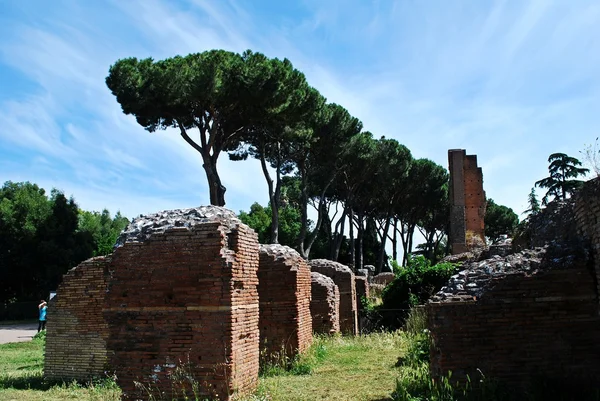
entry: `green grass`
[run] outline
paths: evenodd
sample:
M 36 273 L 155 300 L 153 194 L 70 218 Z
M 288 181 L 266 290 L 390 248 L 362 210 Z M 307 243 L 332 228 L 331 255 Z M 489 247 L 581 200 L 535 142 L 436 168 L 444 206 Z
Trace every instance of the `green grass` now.
M 355 337 L 316 337 L 314 343 L 308 351 L 288 364 L 287 369 L 262 370 L 258 391 L 253 395 L 239 398 L 238 401 L 308 401 L 312 400 L 349 401 L 353 400 L 374 401 L 392 400 L 391 395 L 395 388 L 400 369 L 395 366 L 401 351 L 406 345 L 406 334 L 399 333 L 378 333 Z M 16 343 L 0 345 L 0 401 L 9 400 L 37 401 L 42 400 L 119 400 L 120 391 L 113 380 L 107 379 L 91 383 L 59 383 L 43 380 L 43 338 L 37 338 L 29 342 Z
M 16 400 L 31 401 L 84 400 L 104 401 L 119 400 L 121 392 L 112 379 L 108 379 L 82 384 L 75 382 L 68 383 L 47 381 L 43 377 L 43 361 L 44 338 L 40 337 L 27 342 L 0 344 L 0 401 Z
M 325 357 L 313 364 L 311 374 L 307 375 L 287 374 L 261 378 L 261 390 L 270 396 L 272 400 L 283 401 L 308 401 L 315 400 L 346 401 L 350 400 L 375 401 L 391 400 L 391 394 L 394 390 L 399 369 L 395 367 L 400 351 L 405 346 L 405 336 L 401 333 L 375 333 L 369 335 L 354 337 L 318 337 L 308 355 L 314 354 L 315 350 L 325 350 Z

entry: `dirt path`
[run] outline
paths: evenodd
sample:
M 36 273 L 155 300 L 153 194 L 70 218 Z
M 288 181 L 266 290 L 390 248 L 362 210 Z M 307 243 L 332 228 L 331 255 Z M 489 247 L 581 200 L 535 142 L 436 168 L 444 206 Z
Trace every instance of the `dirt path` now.
M 0 322 L 0 344 L 16 342 L 30 341 L 37 332 L 37 323 L 27 323 L 11 324 L 5 325 Z

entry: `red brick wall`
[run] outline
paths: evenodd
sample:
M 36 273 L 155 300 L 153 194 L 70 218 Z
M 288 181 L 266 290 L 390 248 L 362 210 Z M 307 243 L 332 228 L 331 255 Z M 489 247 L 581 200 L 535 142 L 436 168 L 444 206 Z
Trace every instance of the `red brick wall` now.
M 348 267 L 336 262 L 323 259 L 317 259 L 309 261 L 311 271 L 320 273 L 333 279 L 334 283 L 338 286 L 340 295 L 340 328 L 342 333 L 355 335 L 358 334 L 357 308 L 356 299 L 356 294 L 354 274 Z
M 562 378 L 572 377 L 581 378 L 591 376 L 600 381 L 600 319 L 598 315 L 597 294 L 592 273 L 585 265 L 570 268 L 542 271 L 532 275 L 524 273 L 505 275 L 493 280 L 491 287 L 476 301 L 448 301 L 428 304 L 429 325 L 434 342 L 431 355 L 431 368 L 434 375 L 445 374 L 452 370 L 452 378 L 464 378 L 468 374 L 472 379 L 479 378 L 478 368 L 487 377 L 518 385 L 525 384 L 528 379 L 540 376 Z
M 369 296 L 369 284 L 367 278 L 368 277 L 360 276 L 355 276 L 355 282 L 357 305 L 360 310 L 361 306 L 361 300 L 363 297 L 368 298 Z
M 195 225 L 192 229 L 184 228 L 170 229 L 163 233 L 154 233 L 143 242 L 128 242 L 114 251 L 110 273 L 111 279 L 103 313 L 109 325 L 108 348 L 113 351 L 110 364 L 127 399 L 145 395 L 134 388 L 134 381 L 145 383 L 170 395 L 172 382 L 168 375 L 177 366 L 184 366 L 195 378 L 205 394 L 211 396 L 215 394 L 226 400 L 235 389 L 241 392 L 253 391 L 257 382 L 259 343 L 259 308 L 257 287 L 258 251 L 257 236 L 252 230 L 241 224 L 231 227 L 218 221 Z
M 335 334 L 340 332 L 339 315 L 339 308 L 340 300 L 339 289 L 332 279 L 320 273 L 315 272 L 311 272 L 312 296 L 310 307 L 312 317 L 313 329 L 314 333 L 331 334 Z
M 483 190 L 483 183 L 482 170 L 477 164 L 477 156 L 473 155 L 467 155 L 464 161 L 464 181 L 465 203 L 465 222 L 466 230 L 471 232 L 484 240 L 484 228 L 485 208 L 486 204 L 485 193 Z
M 276 244 L 270 245 L 260 245 L 260 262 L 258 272 L 259 283 L 258 288 L 260 303 L 260 336 L 261 352 L 268 356 L 284 350 L 287 356 L 293 356 L 309 347 L 312 341 L 312 322 L 310 310 L 311 290 L 311 273 L 308 264 L 296 251 L 289 247 Z
M 591 244 L 598 293 L 600 293 L 600 178 L 588 181 L 576 197 L 574 211 L 577 229 L 578 233 L 587 241 Z
M 110 258 L 98 257 L 87 260 L 71 270 L 66 274 L 57 290 L 57 296 L 51 300 L 47 315 L 48 319 L 46 341 L 44 371 L 45 377 L 52 379 L 87 379 L 97 376 L 103 376 L 107 368 L 107 349 L 108 327 L 103 318 L 102 310 L 107 284 L 107 267 L 110 262 Z
M 372 278 L 372 283 L 375 284 L 380 284 L 386 286 L 390 283 L 395 279 L 395 277 L 394 273 L 386 272 L 385 273 L 381 273 L 377 275 Z
M 462 149 L 453 149 L 448 151 L 450 177 L 449 196 L 451 205 L 450 218 L 450 229 L 449 238 L 453 255 L 467 251 L 466 234 L 469 231 L 484 240 L 484 222 L 486 203 L 485 193 L 483 189 L 483 179 L 482 170 L 477 164 L 477 155 L 466 155 L 466 151 Z

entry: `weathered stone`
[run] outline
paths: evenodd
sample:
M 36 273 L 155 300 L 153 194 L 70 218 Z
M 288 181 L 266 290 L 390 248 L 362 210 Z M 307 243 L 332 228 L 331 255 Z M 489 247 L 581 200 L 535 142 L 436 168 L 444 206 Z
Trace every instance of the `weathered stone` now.
M 477 166 L 477 155 L 466 155 L 466 151 L 462 149 L 450 149 L 448 153 L 450 177 L 449 193 L 450 205 L 450 228 L 449 239 L 453 255 L 468 251 L 467 243 L 469 234 L 485 243 L 484 228 L 484 221 L 486 205 L 486 198 L 483 189 L 482 169 Z
M 259 345 L 259 307 L 257 270 L 259 265 L 257 233 L 241 223 L 229 210 L 216 207 L 202 207 L 195 209 L 167 211 L 135 219 L 121 235 L 117 247 L 110 258 L 86 261 L 66 275 L 64 284 L 57 292 L 57 306 L 54 315 L 84 323 L 87 331 L 95 331 L 104 340 L 107 357 L 107 371 L 114 372 L 126 399 L 148 398 L 148 394 L 133 385 L 137 381 L 158 392 L 157 396 L 169 398 L 173 389 L 169 374 L 179 367 L 184 369 L 199 383 L 201 395 L 226 400 L 235 392 L 246 393 L 253 391 L 258 381 Z M 63 374 L 60 370 L 53 376 L 67 379 L 97 375 L 99 363 L 95 360 L 86 366 L 89 357 L 79 357 L 82 347 L 72 347 L 68 344 L 53 348 L 60 340 L 61 331 L 47 331 L 52 350 L 47 357 L 49 373 L 59 364 L 53 361 L 64 359 L 71 362 L 71 371 Z M 66 328 L 77 342 L 81 332 L 70 323 Z M 86 291 L 98 293 L 98 300 L 88 305 Z M 94 340 L 91 346 L 101 348 L 101 341 L 82 336 Z M 89 315 L 82 317 L 81 308 L 87 308 Z M 72 305 L 60 305 L 61 300 L 70 300 Z M 101 351 L 95 354 L 101 360 Z
M 592 181 L 571 201 L 548 206 L 548 210 L 535 216 L 531 243 L 540 244 L 545 242 L 544 246 L 503 257 L 496 255 L 486 260 L 466 262 L 463 270 L 454 276 L 427 306 L 430 331 L 435 345 L 431 351 L 431 368 L 433 376 L 440 376 L 452 370 L 452 377 L 461 380 L 477 378 L 481 372 L 488 378 L 519 387 L 537 378 L 564 380 L 586 379 L 596 383 L 600 383 L 600 343 L 596 340 L 600 334 L 600 317 L 598 313 L 598 282 L 600 238 L 600 181 Z M 577 231 L 573 227 L 573 222 L 577 222 Z M 590 270 L 590 261 L 596 264 Z
M 489 246 L 489 256 L 499 256 L 503 257 L 513 253 L 512 238 L 504 238 L 495 242 Z
M 310 307 L 311 297 L 311 273 L 310 268 L 304 259 L 292 248 L 277 244 L 260 245 L 260 262 L 258 272 L 258 290 L 260 302 L 260 334 L 261 354 L 268 356 L 278 356 L 283 351 L 287 357 L 293 357 L 308 348 L 312 341 L 312 323 Z
M 333 279 L 334 283 L 338 286 L 340 294 L 340 328 L 343 333 L 352 334 L 358 334 L 358 324 L 355 283 L 354 274 L 348 267 L 333 261 L 322 259 L 309 260 L 311 271 L 323 274 Z
M 311 286 L 312 290 L 311 313 L 314 333 L 323 334 L 335 334 L 340 332 L 339 315 L 340 296 L 338 287 L 332 279 L 320 273 L 315 272 L 311 272 Z
M 96 257 L 83 262 L 63 276 L 63 280 L 57 290 L 57 294 L 51 301 L 48 310 L 48 323 L 46 338 L 44 372 L 46 378 L 57 380 L 64 379 L 84 380 L 103 376 L 108 367 L 108 351 L 107 347 L 108 331 L 108 325 L 103 317 L 102 310 L 106 294 L 109 276 L 108 267 L 111 262 L 111 257 Z
M 394 273 L 390 273 L 386 272 L 387 273 L 381 273 L 375 276 L 371 279 L 372 284 L 380 284 L 385 286 L 392 282 L 395 278 L 395 277 Z

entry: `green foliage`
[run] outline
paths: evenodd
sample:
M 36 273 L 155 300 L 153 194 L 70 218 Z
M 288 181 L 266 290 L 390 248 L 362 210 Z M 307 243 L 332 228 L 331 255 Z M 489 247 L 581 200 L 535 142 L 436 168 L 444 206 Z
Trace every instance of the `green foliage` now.
M 42 188 L 28 182 L 16 183 L 7 181 L 0 190 L 0 302 L 8 303 L 23 300 L 37 300 L 47 297 L 50 290 L 55 290 L 60 282 L 64 273 L 82 261 L 94 255 L 101 255 L 111 252 L 117 235 L 129 221 L 117 213 L 113 220 L 105 209 L 102 214 L 80 211 L 73 198 L 67 199 L 62 192 L 53 189 L 49 197 Z
M 392 262 L 396 278 L 384 290 L 382 296 L 383 302 L 379 309 L 382 310 L 382 323 L 386 328 L 395 329 L 401 327 L 411 307 L 425 302 L 436 292 L 441 288 L 456 271 L 456 265 L 448 262 L 431 265 L 428 259 L 421 255 L 416 256 L 410 256 L 406 267 L 399 266 L 397 262 Z
M 119 211 L 112 219 L 109 210 L 105 209 L 100 213 L 79 210 L 79 223 L 78 231 L 84 233 L 88 233 L 92 236 L 94 243 L 94 247 L 93 256 L 97 256 L 106 255 L 112 252 L 117 239 L 121 231 L 129 224 L 129 220 L 121 215 Z
M 15 183 L 7 181 L 0 190 L 0 301 L 45 298 L 51 289 L 55 289 L 66 271 L 91 255 L 93 246 L 89 237 L 77 231 L 78 221 L 77 217 L 78 209 L 75 200 L 66 198 L 60 191 L 52 190 L 49 198 L 44 190 L 29 182 Z
M 528 209 L 523 212 L 524 213 L 530 215 L 534 215 L 540 212 L 541 210 L 540 204 L 538 200 L 535 192 L 535 188 L 532 188 L 530 193 L 528 196 Z
M 550 176 L 534 183 L 536 187 L 546 188 L 548 191 L 542 199 L 542 204 L 545 205 L 549 202 L 550 198 L 565 200 L 568 196 L 573 194 L 576 190 L 580 188 L 584 181 L 577 180 L 577 178 L 584 175 L 590 171 L 586 168 L 579 167 L 583 164 L 578 159 L 569 156 L 563 153 L 555 153 L 550 155 L 548 159 Z
M 303 74 L 294 68 L 289 60 L 271 59 L 261 54 L 249 51 L 239 54 L 223 50 L 211 50 L 205 52 L 173 57 L 162 60 L 128 58 L 120 60 L 110 67 L 106 83 L 126 114 L 134 115 L 138 123 L 150 132 L 171 127 L 178 128 L 183 139 L 201 155 L 209 186 L 211 204 L 221 206 L 225 204 L 225 188 L 222 184 L 217 169 L 217 161 L 220 153 L 235 151 L 245 142 L 256 146 L 255 150 L 267 158 L 272 158 L 275 138 L 268 137 L 271 133 L 277 137 L 284 134 L 284 128 L 304 119 L 320 106 L 324 100 L 319 93 L 308 85 Z M 262 144 L 268 144 L 271 149 L 265 149 Z M 197 142 L 192 137 L 200 137 Z
M 238 216 L 243 223 L 248 225 L 257 232 L 259 239 L 259 243 L 264 244 L 270 243 L 271 235 L 271 226 L 272 218 L 270 206 L 264 207 L 255 202 L 251 207 L 249 212 L 240 211 Z M 296 244 L 296 240 L 300 231 L 300 212 L 289 204 L 280 208 L 279 213 L 279 244 L 286 245 L 295 248 Z
M 327 355 L 327 347 L 324 341 L 317 337 L 309 349 L 303 353 L 292 357 L 288 356 L 284 349 L 269 356 L 262 352 L 260 358 L 260 369 L 259 373 L 261 377 L 269 377 L 287 375 L 310 375 L 319 364 L 323 362 Z
M 487 200 L 486 212 L 484 220 L 485 228 L 485 235 L 493 241 L 495 241 L 499 239 L 501 235 L 506 234 L 511 237 L 519 222 L 518 216 L 512 209 L 505 206 L 496 204 L 491 198 Z

